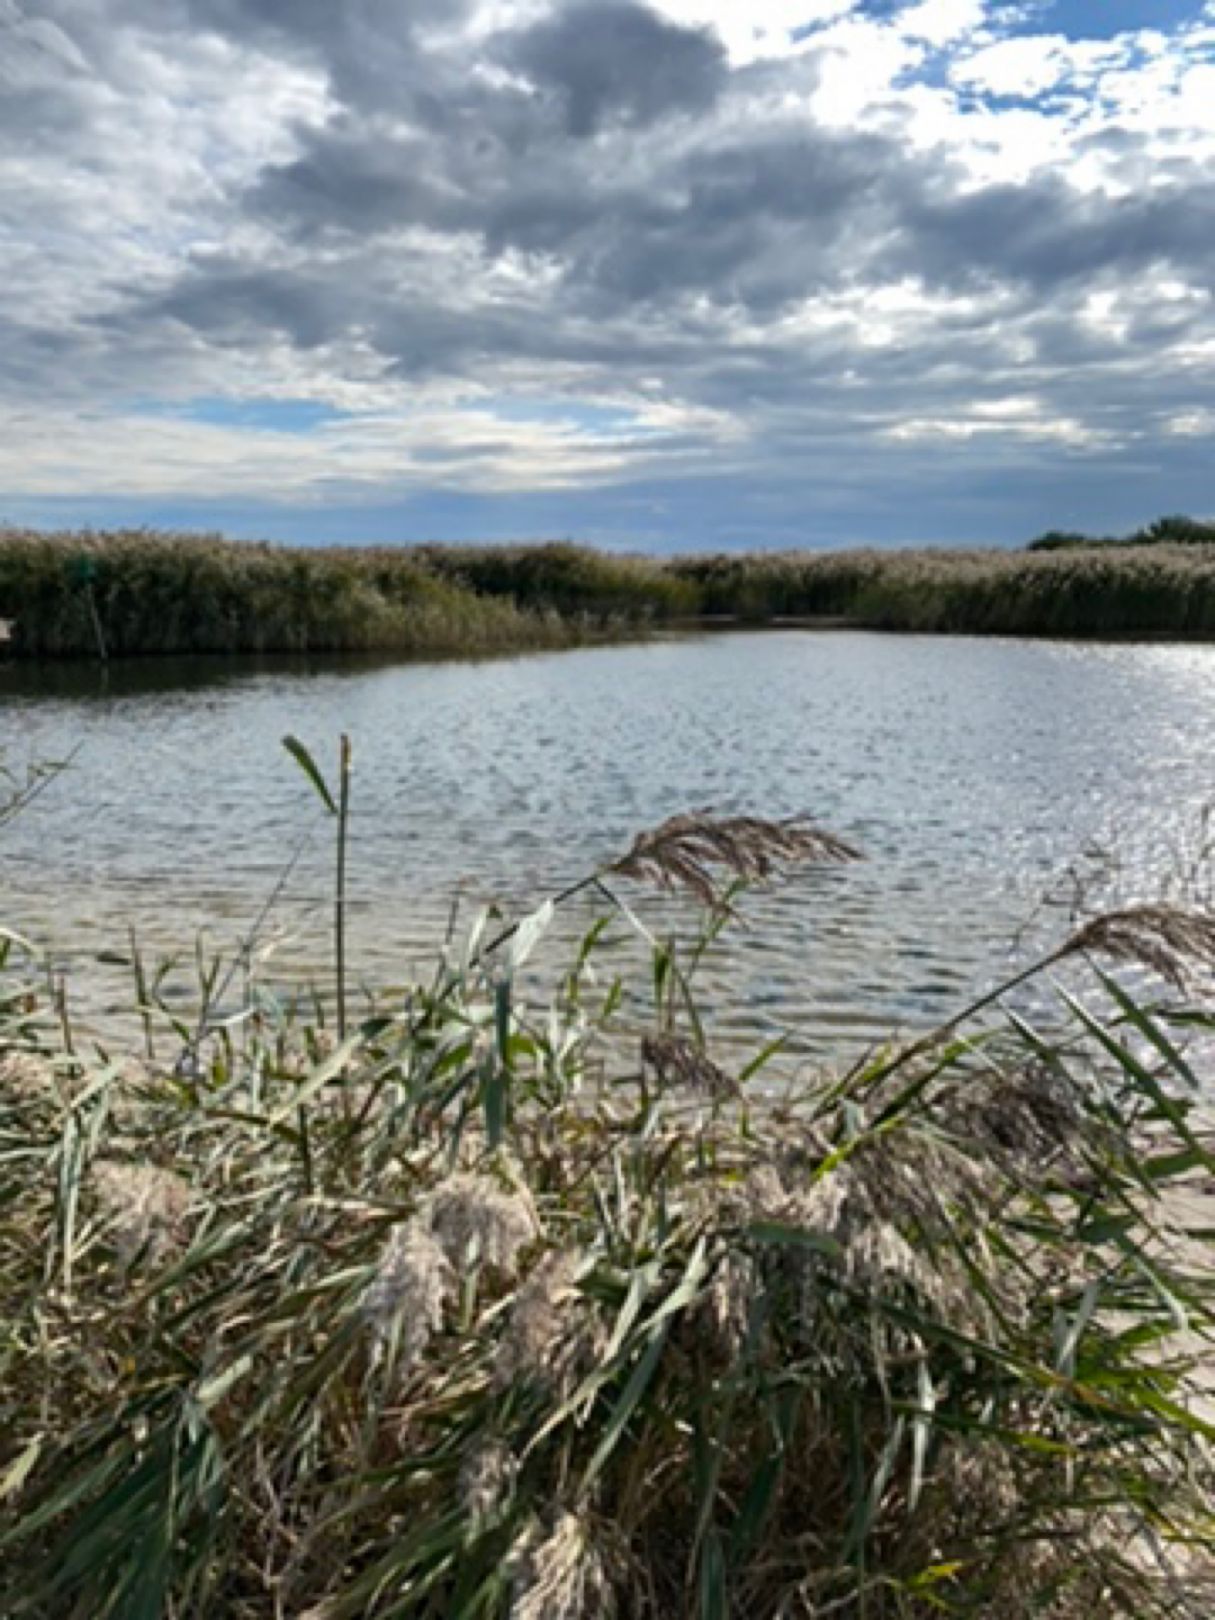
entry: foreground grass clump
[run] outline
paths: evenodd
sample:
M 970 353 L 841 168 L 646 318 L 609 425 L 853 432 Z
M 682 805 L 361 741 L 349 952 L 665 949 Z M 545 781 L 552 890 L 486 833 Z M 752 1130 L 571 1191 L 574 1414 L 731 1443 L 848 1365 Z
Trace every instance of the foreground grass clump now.
M 528 1008 L 519 976 L 552 908 L 444 959 L 431 982 L 369 1012 L 342 1042 L 260 1003 L 210 1031 L 167 1017 L 149 1050 L 173 1036 L 177 1060 L 116 1059 L 53 1042 L 16 975 L 0 1016 L 0 1404 L 0 1613 L 17 1617 L 253 1616 L 705 1620 L 715 1617 L 1209 1616 L 1214 1602 L 1211 1425 L 1201 1417 L 1201 1370 L 1215 1324 L 1211 1229 L 1179 1193 L 1215 1167 L 1177 1031 L 1102 977 L 1103 1014 L 1075 1003 L 1072 1026 L 1048 1041 L 1020 1023 L 995 1033 L 958 1025 L 875 1055 L 842 1078 L 805 1078 L 756 1096 L 754 1074 L 724 1065 L 699 1034 L 688 983 L 698 952 L 655 946 L 652 1004 L 595 979 L 596 931 L 547 1007 Z M 707 884 L 716 865 L 759 873 L 778 858 L 846 859 L 848 847 L 800 829 L 679 817 L 603 871 L 680 886 L 720 906 Z M 1089 925 L 1053 955 L 1143 960 L 1167 974 L 1215 953 L 1209 921 L 1146 907 Z

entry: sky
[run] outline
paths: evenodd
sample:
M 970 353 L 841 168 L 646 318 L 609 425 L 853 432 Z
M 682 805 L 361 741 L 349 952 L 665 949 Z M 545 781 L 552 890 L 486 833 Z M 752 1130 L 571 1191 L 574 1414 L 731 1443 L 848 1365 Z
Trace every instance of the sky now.
M 563 537 L 633 550 L 1021 542 L 1050 527 L 1120 534 L 1161 513 L 1215 514 L 1215 0 L 331 0 L 0 0 L 0 522 L 46 526 L 140 524 L 310 542 Z

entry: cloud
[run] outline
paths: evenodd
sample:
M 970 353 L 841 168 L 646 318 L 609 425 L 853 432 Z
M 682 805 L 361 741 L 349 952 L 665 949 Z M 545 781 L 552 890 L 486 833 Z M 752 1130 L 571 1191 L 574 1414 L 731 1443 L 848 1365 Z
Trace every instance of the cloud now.
M 1061 35 L 1047 35 L 1006 39 L 984 47 L 955 64 L 951 76 L 955 83 L 999 97 L 1033 98 L 1056 87 L 1069 71 L 1068 41 Z
M 921 39 L 936 47 L 943 47 L 978 30 L 984 23 L 987 8 L 983 0 L 922 0 L 899 14 L 900 30 L 913 39 Z
M 591 136 L 607 124 L 618 123 L 642 127 L 660 122 L 676 114 L 709 111 L 725 89 L 725 48 L 706 31 L 673 25 L 633 0 L 580 0 L 579 4 L 557 12 L 505 41 L 501 51 L 507 64 L 522 74 L 541 99 L 556 101 L 565 130 L 577 139 Z
M 709 514 L 730 534 L 752 534 L 764 490 L 869 514 L 870 534 L 892 533 L 907 502 L 875 493 L 886 468 L 919 493 L 964 475 L 992 492 L 1038 465 L 1045 503 L 1060 467 L 1095 501 L 1118 458 L 1137 457 L 1144 499 L 1190 455 L 1198 479 L 1215 336 L 1208 258 L 1215 235 L 1215 32 L 1198 12 L 1170 29 L 1085 40 L 976 0 L 876 6 L 837 0 L 742 7 L 719 0 L 476 0 L 399 5 L 393 0 L 0 0 L 0 181 L 12 206 L 0 219 L 0 490 L 10 507 L 55 496 L 205 501 L 206 493 L 314 512 L 338 502 L 374 504 L 456 489 L 507 500 L 567 492 L 571 531 L 628 508 L 630 488 L 674 512 L 698 480 L 732 480 Z M 323 403 L 340 416 L 283 433 L 199 417 L 193 401 L 278 399 Z

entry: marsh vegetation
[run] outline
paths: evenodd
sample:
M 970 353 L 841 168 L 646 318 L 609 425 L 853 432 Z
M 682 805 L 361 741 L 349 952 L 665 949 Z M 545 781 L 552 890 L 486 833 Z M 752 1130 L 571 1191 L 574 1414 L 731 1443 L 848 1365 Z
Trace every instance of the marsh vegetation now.
M 262 652 L 300 653 L 396 651 L 404 654 L 479 653 L 569 645 L 579 631 L 550 612 L 536 611 L 461 588 L 404 551 L 384 554 L 337 550 L 323 551 L 227 541 L 215 536 L 176 536 L 148 532 L 43 534 L 0 532 L 0 616 L 12 621 L 11 652 L 20 658 L 114 658 L 132 655 Z
M 1028 550 L 867 550 L 647 558 L 612 554 L 565 543 L 527 545 L 292 548 L 144 531 L 47 534 L 0 530 L 0 618 L 12 624 L 9 651 L 20 658 L 117 657 L 136 654 L 373 651 L 407 654 L 476 653 L 554 646 L 707 618 L 758 624 L 800 619 L 915 632 L 1096 637 L 1215 638 L 1215 546 L 1205 545 L 1210 526 L 1175 518 L 1120 543 L 1048 535 Z
M 715 1052 L 697 1013 L 697 976 L 706 941 L 728 925 L 737 889 L 792 861 L 851 862 L 857 851 L 808 823 L 676 817 L 605 861 L 580 884 L 626 918 L 628 888 L 658 882 L 703 906 L 703 930 L 691 941 L 648 935 L 649 971 L 631 986 L 602 971 L 596 925 L 544 1003 L 533 1001 L 527 967 L 553 917 L 552 901 L 520 920 L 486 918 L 418 984 L 350 1014 L 344 1040 L 319 1003 L 308 1017 L 246 987 L 239 1012 L 217 1016 L 219 964 L 201 962 L 197 1015 L 158 1002 L 154 977 L 137 970 L 143 1051 L 103 1051 L 75 1036 L 64 1006 L 48 1005 L 10 944 L 0 1005 L 0 1308 L 5 1326 L 0 1372 L 0 1610 L 17 1617 L 403 1616 L 533 1620 L 986 1616 L 1209 1616 L 1212 1602 L 1212 1428 L 1201 1382 L 1215 1324 L 1211 1224 L 1200 1196 L 1215 1154 L 1186 1040 L 1211 1022 L 1192 985 L 1215 964 L 1215 924 L 1174 907 L 1142 907 L 1091 920 L 1023 974 L 1088 963 L 1089 990 L 1048 1033 L 1004 1014 L 992 992 L 916 1041 L 878 1048 L 844 1073 L 786 1074 Z M 339 874 L 344 828 L 340 793 L 299 745 L 295 748 L 334 823 Z M 1174 992 L 1154 1007 L 1110 972 L 1144 965 Z M 334 922 L 339 1006 L 343 975 L 340 878 Z

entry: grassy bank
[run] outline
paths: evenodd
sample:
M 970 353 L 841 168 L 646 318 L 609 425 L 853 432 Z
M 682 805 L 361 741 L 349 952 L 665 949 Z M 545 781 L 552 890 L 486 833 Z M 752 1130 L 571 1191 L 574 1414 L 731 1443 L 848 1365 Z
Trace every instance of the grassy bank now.
M 393 651 L 408 654 L 492 651 L 568 645 L 586 632 L 573 618 L 469 591 L 403 552 L 388 553 L 278 548 L 205 536 L 177 536 L 145 532 L 44 534 L 0 531 L 0 618 L 12 622 L 10 653 L 29 658 L 88 658 L 152 654 Z
M 619 556 L 570 545 L 304 549 L 147 533 L 50 535 L 0 531 L 0 618 L 13 624 L 9 652 L 18 657 L 85 657 L 206 652 L 474 652 L 566 645 L 592 635 L 636 633 L 648 627 L 711 618 L 758 624 L 802 618 L 902 631 L 1090 637 L 1215 638 L 1215 546 L 1171 537 L 1171 531 L 1138 544 L 1066 544 L 1022 551 L 974 550 L 806 552 L 653 558 Z
M 1177 1020 L 1143 1008 L 1107 977 L 1050 1040 L 1018 1024 L 984 1025 L 987 997 L 933 1035 L 877 1053 L 846 1076 L 805 1076 L 763 1095 L 763 1063 L 732 1067 L 704 1043 L 695 1013 L 695 952 L 655 942 L 651 975 L 627 997 L 597 974 L 593 932 L 548 1006 L 528 1006 L 526 964 L 552 913 L 547 905 L 516 928 L 481 933 L 437 964 L 432 980 L 359 1014 L 341 1041 L 320 1015 L 305 1023 L 250 989 L 240 1015 L 208 1019 L 215 982 L 205 974 L 197 1020 L 140 992 L 147 1041 L 139 1055 L 86 1050 L 59 1009 L 42 1007 L 11 953 L 0 1010 L 0 1612 L 12 1618 L 427 1617 L 431 1620 L 771 1620 L 1207 1616 L 1213 1611 L 1212 1440 L 1197 1384 L 1215 1325 L 1211 1228 L 1174 1195 L 1215 1170 Z M 847 846 L 804 825 L 678 818 L 587 879 L 603 893 L 654 880 L 698 897 L 711 933 L 723 923 L 723 883 L 757 878 L 787 859 L 848 860 Z M 1211 920 L 1146 906 L 1090 923 L 1042 963 L 1140 961 L 1177 980 L 1215 960 Z
M 664 560 L 607 556 L 568 545 L 541 547 L 425 548 L 426 561 L 438 572 L 474 590 L 563 613 L 612 612 L 627 620 L 709 617 L 761 624 L 787 619 L 821 619 L 868 628 L 921 632 L 1093 637 L 1135 635 L 1201 639 L 1215 637 L 1215 546 L 1157 542 L 1115 547 L 1102 545 L 1026 551 L 934 550 L 758 553 L 675 557 Z
M 1203 639 L 1215 637 L 1215 548 L 1162 545 L 1109 550 L 1099 547 L 1042 552 L 925 550 L 896 552 L 808 553 L 678 560 L 671 565 L 676 576 L 696 584 L 704 612 L 735 614 L 759 622 L 781 617 L 826 616 L 872 628 L 919 632 L 1084 637 L 1152 636 Z

